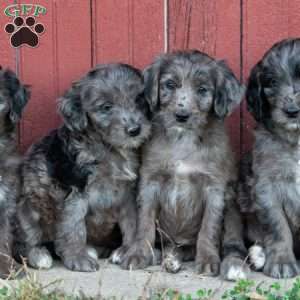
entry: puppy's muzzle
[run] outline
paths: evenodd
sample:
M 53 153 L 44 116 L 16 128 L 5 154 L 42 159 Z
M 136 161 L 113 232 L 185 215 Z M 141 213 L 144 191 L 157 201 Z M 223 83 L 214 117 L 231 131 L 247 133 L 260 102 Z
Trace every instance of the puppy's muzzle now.
M 139 135 L 141 131 L 141 125 L 139 124 L 131 124 L 133 125 L 128 126 L 126 132 L 127 130 L 127 134 L 132 137 L 135 137 Z
M 178 111 L 180 112 L 176 112 L 175 115 L 176 121 L 182 123 L 187 122 L 191 114 L 189 112 L 185 111 Z
M 288 118 L 297 118 L 299 114 L 300 110 L 300 108 L 298 106 L 294 105 L 291 105 L 286 107 L 285 106 L 284 111 Z

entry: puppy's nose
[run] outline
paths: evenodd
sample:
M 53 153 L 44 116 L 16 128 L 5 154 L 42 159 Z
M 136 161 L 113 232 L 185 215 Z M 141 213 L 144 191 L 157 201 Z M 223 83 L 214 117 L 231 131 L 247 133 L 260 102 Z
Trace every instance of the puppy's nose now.
M 185 111 L 181 111 L 183 112 L 177 112 L 175 113 L 175 117 L 177 122 L 185 122 L 189 119 L 190 115 L 191 114 Z
M 141 130 L 141 126 L 139 124 L 135 124 L 133 125 L 132 125 L 127 128 L 127 132 L 129 135 L 130 136 L 134 137 L 140 134 Z
M 289 118 L 295 118 L 297 117 L 299 112 L 300 112 L 300 108 L 296 106 L 290 106 L 286 108 L 285 107 L 285 112 Z

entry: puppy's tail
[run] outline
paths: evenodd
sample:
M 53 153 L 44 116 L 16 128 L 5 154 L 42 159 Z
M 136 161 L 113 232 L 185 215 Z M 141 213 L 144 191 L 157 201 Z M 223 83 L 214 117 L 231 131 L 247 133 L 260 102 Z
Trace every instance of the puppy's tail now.
M 260 270 L 264 267 L 266 260 L 266 255 L 263 247 L 260 245 L 255 244 L 249 248 L 249 258 L 251 266 L 256 270 Z

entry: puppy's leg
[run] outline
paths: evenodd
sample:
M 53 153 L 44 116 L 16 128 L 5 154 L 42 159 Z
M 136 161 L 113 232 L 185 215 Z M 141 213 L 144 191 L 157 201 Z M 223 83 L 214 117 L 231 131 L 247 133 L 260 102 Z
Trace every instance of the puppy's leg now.
M 11 231 L 11 227 L 8 218 L 5 214 L 5 208 L 0 208 L 0 234 L 1 238 L 0 249 L 0 278 L 5 279 L 9 276 L 14 269 L 15 264 L 11 256 L 11 246 L 12 242 Z
M 255 188 L 257 192 L 256 197 L 259 207 L 257 214 L 259 222 L 265 226 L 266 233 L 264 241 L 266 260 L 263 272 L 267 275 L 276 278 L 289 278 L 294 277 L 299 274 L 299 270 L 293 249 L 293 240 L 291 231 L 283 210 L 280 204 L 281 200 L 275 201 L 278 197 L 274 191 L 274 187 L 270 184 L 268 186 L 264 185 L 264 188 L 260 194 L 259 189 Z M 269 204 L 271 200 L 273 203 Z
M 244 242 L 244 226 L 242 220 L 241 215 L 237 206 L 233 199 L 228 199 L 225 210 L 224 225 L 223 250 L 223 259 L 221 265 L 221 270 L 220 272 L 222 277 L 227 280 L 233 281 L 241 279 L 246 279 L 249 271 L 249 268 L 246 262 L 247 255 L 247 251 Z
M 134 243 L 129 249 L 125 255 L 122 264 L 121 262 L 121 267 L 127 269 L 135 269 L 144 268 L 152 264 L 156 264 L 158 259 L 157 254 L 154 247 L 155 241 L 155 221 L 158 204 L 157 195 L 159 195 L 159 183 L 152 183 L 150 182 L 143 185 L 138 198 L 138 202 L 140 205 L 138 213 L 138 225 L 137 236 Z
M 121 230 L 122 236 L 122 246 L 115 250 L 112 254 L 110 259 L 112 263 L 119 264 L 122 262 L 125 254 L 133 243 L 135 238 L 136 233 L 136 229 L 137 215 L 135 201 L 134 199 L 127 199 L 123 206 L 120 210 L 119 219 L 119 225 Z
M 43 234 L 42 230 L 39 223 L 40 218 L 39 213 L 32 208 L 29 204 L 32 199 L 28 199 L 24 195 L 18 207 L 18 218 L 20 225 L 20 237 L 22 241 L 26 246 L 25 253 L 16 253 L 17 256 L 21 256 L 25 255 L 28 259 L 28 264 L 32 267 L 38 269 L 48 269 L 52 267 L 53 261 L 52 257 L 48 250 L 44 247 L 41 247 Z M 34 195 L 30 195 L 31 198 L 35 197 Z M 36 202 L 38 203 L 39 199 L 38 196 Z
M 92 272 L 99 269 L 99 265 L 94 254 L 88 246 L 87 248 L 87 238 L 85 221 L 85 217 L 87 213 L 88 205 L 88 199 L 85 199 L 83 194 L 75 190 L 73 190 L 64 201 L 63 206 L 58 209 L 58 219 L 56 225 L 55 248 L 56 252 L 61 258 L 66 267 L 71 270 L 85 272 Z
M 219 274 L 220 263 L 220 259 L 219 252 L 222 227 L 224 204 L 224 189 L 215 187 L 211 187 L 207 189 L 205 206 L 204 211 L 201 228 L 198 237 L 197 241 L 196 262 L 196 269 L 198 273 L 204 273 L 208 275 L 215 276 Z

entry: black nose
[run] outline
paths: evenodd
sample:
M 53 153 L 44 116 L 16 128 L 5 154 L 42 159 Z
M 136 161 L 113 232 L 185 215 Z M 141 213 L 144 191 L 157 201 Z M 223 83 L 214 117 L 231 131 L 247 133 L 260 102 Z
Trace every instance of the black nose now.
M 298 117 L 299 111 L 300 113 L 300 108 L 293 106 L 294 107 L 289 107 L 285 109 L 285 111 L 286 115 L 290 118 L 294 118 Z
M 134 137 L 140 134 L 141 130 L 141 126 L 137 124 L 135 125 L 131 125 L 133 126 L 128 127 L 127 131 L 130 136 Z
M 177 122 L 182 122 L 182 123 L 187 121 L 189 119 L 190 115 L 190 114 L 186 112 L 182 112 L 178 113 L 179 112 L 175 113 L 175 117 Z

